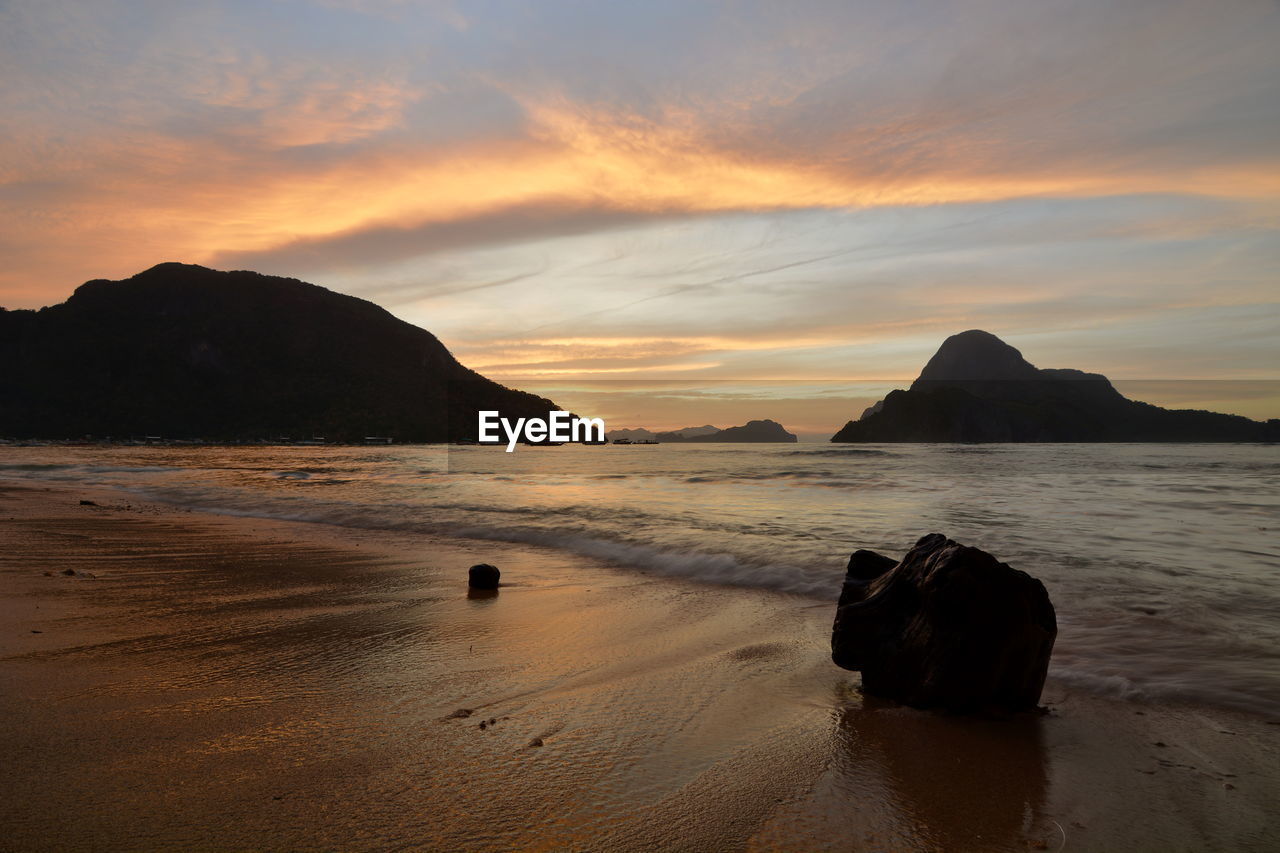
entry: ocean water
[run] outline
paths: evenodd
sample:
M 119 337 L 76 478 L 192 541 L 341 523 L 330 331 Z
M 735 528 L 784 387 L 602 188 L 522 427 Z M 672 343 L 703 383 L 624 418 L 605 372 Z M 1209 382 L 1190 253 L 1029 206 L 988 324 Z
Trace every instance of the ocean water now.
M 1266 445 L 796 445 L 523 446 L 512 453 L 481 447 L 0 447 L 0 476 L 121 488 L 143 499 L 219 513 L 300 520 L 444 536 L 531 543 L 610 562 L 624 569 L 676 576 L 701 582 L 766 588 L 817 602 L 835 602 L 850 551 L 865 547 L 898 557 L 922 535 L 934 531 L 985 550 L 1044 581 L 1057 610 L 1060 630 L 1049 677 L 1059 683 L 1136 701 L 1180 701 L 1280 716 L 1280 447 Z

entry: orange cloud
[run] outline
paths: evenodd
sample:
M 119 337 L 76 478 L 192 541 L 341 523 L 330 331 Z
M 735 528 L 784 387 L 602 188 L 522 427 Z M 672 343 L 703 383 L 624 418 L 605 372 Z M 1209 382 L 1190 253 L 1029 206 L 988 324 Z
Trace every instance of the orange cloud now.
M 203 95 L 210 104 L 253 111 L 254 121 L 232 128 L 231 137 L 252 137 L 254 146 L 241 149 L 219 137 L 187 138 L 150 132 L 124 140 L 86 141 L 75 155 L 95 178 L 44 216 L 11 209 L 12 240 L 33 246 L 24 264 L 12 265 L 4 284 L 11 290 L 37 269 L 44 275 L 126 274 L 165 258 L 252 266 L 281 252 L 296 259 L 315 249 L 318 267 L 342 266 L 342 258 L 323 251 L 325 245 L 378 229 L 428 229 L 470 220 L 482 228 L 487 218 L 551 201 L 565 210 L 642 216 L 811 208 L 837 208 L 989 201 L 1035 196 L 1080 196 L 1177 190 L 1214 195 L 1273 198 L 1280 193 L 1280 170 L 1234 166 L 1182 170 L 1177 174 L 1107 171 L 1104 163 L 1095 174 L 1025 167 L 1000 173 L 980 160 L 966 164 L 964 145 L 939 140 L 933 166 L 887 172 L 871 157 L 860 163 L 858 138 L 848 140 L 852 155 L 836 166 L 758 154 L 750 146 L 726 147 L 698 115 L 673 109 L 654 118 L 553 97 L 525 100 L 527 136 L 424 149 L 405 138 L 354 148 L 342 156 L 294 161 L 274 158 L 271 150 L 334 146 L 376 138 L 402 126 L 405 108 L 423 93 L 388 81 L 342 87 L 333 80 L 262 84 L 238 71 L 216 74 Z M 32 173 L 59 176 L 58 164 L 33 165 Z M 68 259 L 68 245 L 84 251 Z

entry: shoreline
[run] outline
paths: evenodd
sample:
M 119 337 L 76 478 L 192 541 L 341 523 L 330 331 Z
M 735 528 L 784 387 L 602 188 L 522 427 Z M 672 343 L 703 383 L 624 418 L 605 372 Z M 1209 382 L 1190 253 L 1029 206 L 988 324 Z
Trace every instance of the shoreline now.
M 208 847 L 503 849 L 531 847 L 582 849 L 1089 849 L 1268 848 L 1280 838 L 1270 818 L 1280 776 L 1274 724 L 1241 712 L 1109 700 L 1049 683 L 1047 717 L 1003 722 L 947 718 L 879 703 L 856 692 L 858 676 L 831 665 L 827 645 L 832 607 L 771 591 L 716 586 L 620 569 L 544 547 L 480 540 L 429 540 L 413 534 L 201 513 L 145 504 L 109 489 L 0 481 L 0 518 L 11 547 L 0 558 L 6 631 L 0 650 L 4 749 L 14 758 L 0 775 L 0 818 L 13 849 Z M 475 561 L 499 564 L 505 585 L 493 596 L 467 595 L 465 569 Z

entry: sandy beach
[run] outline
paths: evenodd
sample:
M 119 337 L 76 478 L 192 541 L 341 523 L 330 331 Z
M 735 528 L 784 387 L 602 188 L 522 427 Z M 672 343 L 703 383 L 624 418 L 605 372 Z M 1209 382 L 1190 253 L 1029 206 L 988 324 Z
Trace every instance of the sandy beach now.
M 1006 720 L 960 719 L 913 711 L 861 697 L 857 677 L 830 664 L 828 643 L 833 606 L 767 591 L 724 588 L 622 570 L 548 549 L 494 542 L 436 541 L 413 535 L 177 511 L 106 490 L 8 483 L 0 490 L 0 602 L 0 848 L 7 850 L 388 850 L 1269 850 L 1280 846 L 1280 730 L 1277 721 L 1206 708 L 1119 702 L 1047 685 L 1045 716 Z M 501 567 L 504 584 L 495 594 L 468 593 L 465 569 L 481 560 Z

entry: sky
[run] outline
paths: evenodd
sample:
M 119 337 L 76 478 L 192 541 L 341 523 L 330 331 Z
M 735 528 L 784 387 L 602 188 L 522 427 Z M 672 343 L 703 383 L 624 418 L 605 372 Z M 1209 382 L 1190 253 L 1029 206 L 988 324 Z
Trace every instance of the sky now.
M 1018 347 L 1035 365 L 1100 371 L 1158 403 L 1280 417 L 1280 5 L 1273 0 L 1003 2 L 448 2 L 444 0 L 257 0 L 253 2 L 0 0 L 0 306 L 25 309 L 61 302 L 84 280 L 126 277 L 166 260 L 292 276 L 371 300 L 437 335 L 468 367 L 622 426 L 674 427 L 769 416 L 803 433 L 829 434 L 885 389 L 909 381 L 948 334 L 982 327 Z

